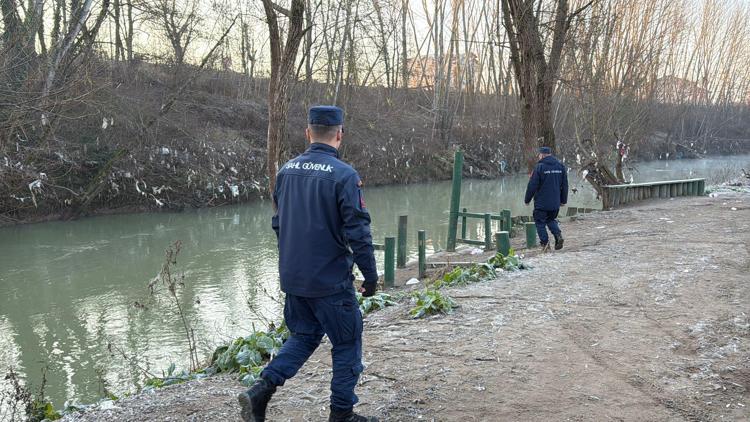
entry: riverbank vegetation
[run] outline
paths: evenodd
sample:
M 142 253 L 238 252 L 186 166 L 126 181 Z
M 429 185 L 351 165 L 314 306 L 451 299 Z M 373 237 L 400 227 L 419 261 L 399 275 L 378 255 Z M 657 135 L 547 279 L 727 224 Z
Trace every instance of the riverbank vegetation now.
M 542 1 L 534 9 L 535 22 L 520 22 L 518 13 L 534 2 L 486 2 L 302 1 L 305 31 L 288 80 L 289 113 L 277 151 L 281 162 L 306 148 L 301 134 L 308 105 L 333 102 L 347 109 L 346 142 L 341 154 L 359 170 L 368 186 L 449 178 L 451 150 L 460 145 L 466 152 L 467 176 L 488 177 L 526 168 L 529 140 L 535 133 L 521 119 L 531 101 L 517 76 L 513 54 L 533 51 L 532 46 L 515 45 L 512 38 L 524 28 L 538 37 L 537 48 L 552 40 L 562 11 L 567 34 L 554 60 L 559 66 L 542 104 L 554 130 L 555 146 L 568 165 L 581 168 L 605 162 L 619 180 L 625 159 L 665 159 L 750 151 L 747 101 L 750 84 L 748 5 L 744 2 L 702 1 L 697 10 L 689 0 Z M 70 218 L 98 212 L 213 206 L 267 197 L 268 79 L 271 75 L 268 19 L 260 2 L 184 0 L 31 1 L 3 1 L 0 42 L 0 224 L 48 218 Z M 278 26 L 287 27 L 288 1 L 278 3 Z M 540 127 L 542 139 L 551 135 Z
M 39 422 L 44 420 L 53 421 L 61 418 L 61 415 L 47 398 L 45 394 L 46 378 L 46 372 L 42 373 L 41 381 L 38 390 L 34 390 L 13 368 L 9 368 L 3 377 L 7 387 L 0 390 L 0 421 L 13 421 Z

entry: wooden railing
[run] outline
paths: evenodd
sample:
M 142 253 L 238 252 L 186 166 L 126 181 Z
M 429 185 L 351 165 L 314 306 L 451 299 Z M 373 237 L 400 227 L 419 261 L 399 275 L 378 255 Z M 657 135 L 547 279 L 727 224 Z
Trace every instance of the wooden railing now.
M 670 198 L 684 196 L 700 196 L 704 194 L 705 190 L 705 179 L 687 179 L 681 180 L 615 185 L 609 185 L 603 186 L 602 199 L 604 209 L 610 209 L 637 201 L 646 199 L 659 198 Z

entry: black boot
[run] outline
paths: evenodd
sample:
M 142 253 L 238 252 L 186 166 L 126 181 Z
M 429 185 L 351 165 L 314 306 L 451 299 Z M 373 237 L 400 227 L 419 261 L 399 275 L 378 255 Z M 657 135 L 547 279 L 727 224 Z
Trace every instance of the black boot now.
M 329 418 L 329 422 L 378 422 L 378 419 L 375 417 L 367 417 L 361 416 L 353 412 L 353 410 L 351 409 L 345 411 L 334 409 L 336 408 L 331 407 L 331 412 Z
M 560 234 L 554 235 L 555 239 L 555 250 L 559 250 L 563 248 L 564 239 L 563 238 L 561 232 Z
M 248 390 L 237 397 L 242 408 L 241 415 L 244 422 L 264 422 L 266 413 L 267 406 L 272 396 L 276 390 L 276 386 L 261 378 Z

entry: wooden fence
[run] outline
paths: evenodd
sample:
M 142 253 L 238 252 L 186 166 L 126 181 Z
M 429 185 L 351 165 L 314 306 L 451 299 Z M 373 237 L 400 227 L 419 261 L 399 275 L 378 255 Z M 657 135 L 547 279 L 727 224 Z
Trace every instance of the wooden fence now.
M 602 199 L 604 209 L 610 209 L 637 201 L 646 199 L 659 198 L 670 198 L 684 196 L 700 196 L 704 194 L 705 190 L 705 179 L 687 179 L 681 180 L 615 185 L 609 185 L 603 186 Z

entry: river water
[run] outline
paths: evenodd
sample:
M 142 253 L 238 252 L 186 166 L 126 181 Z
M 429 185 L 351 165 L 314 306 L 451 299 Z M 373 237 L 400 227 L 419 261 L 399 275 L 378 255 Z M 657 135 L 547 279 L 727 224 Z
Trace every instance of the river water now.
M 66 401 L 93 402 L 102 396 L 102 385 L 117 394 L 134 391 L 143 380 L 143 368 L 158 374 L 172 362 L 183 368 L 187 361 L 187 344 L 180 321 L 165 303 L 149 301 L 147 284 L 160 270 L 166 247 L 176 240 L 183 241 L 177 267 L 185 276 L 181 299 L 194 325 L 202 357 L 219 344 L 279 318 L 276 241 L 270 226 L 271 208 L 267 201 L 249 204 L 171 214 L 163 213 L 95 217 L 71 222 L 53 222 L 0 229 L 0 370 L 13 367 L 33 385 L 38 385 L 43 369 L 47 368 L 47 394 L 58 408 Z M 415 253 L 416 229 L 427 230 L 429 251 L 444 248 L 447 235 L 447 212 L 450 196 L 450 181 L 409 185 L 365 188 L 365 198 L 373 219 L 373 233 L 376 243 L 396 232 L 397 215 L 409 215 L 409 250 Z M 513 175 L 497 180 L 464 180 L 461 205 L 473 212 L 495 212 L 509 207 L 514 215 L 529 215 L 531 210 L 522 203 L 527 176 Z M 632 172 L 635 182 L 706 176 L 710 182 L 726 177 L 729 168 L 736 176 L 740 167 L 750 168 L 750 156 L 644 163 Z M 591 188 L 570 172 L 571 183 L 579 192 L 570 195 L 569 205 L 581 207 L 600 207 Z M 480 239 L 479 226 L 471 226 L 472 237 Z M 137 302 L 146 305 L 146 310 L 133 305 Z

